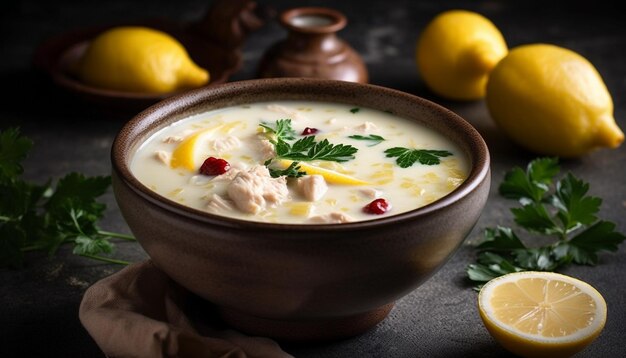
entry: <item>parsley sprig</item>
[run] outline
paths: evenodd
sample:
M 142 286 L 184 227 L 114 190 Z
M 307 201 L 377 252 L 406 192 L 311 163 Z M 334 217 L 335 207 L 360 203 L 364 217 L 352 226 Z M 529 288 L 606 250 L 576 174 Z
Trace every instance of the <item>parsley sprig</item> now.
M 18 128 L 11 128 L 0 132 L 0 205 L 0 267 L 19 267 L 23 265 L 24 253 L 30 251 L 46 251 L 52 257 L 62 244 L 73 244 L 73 253 L 79 255 L 110 263 L 127 264 L 128 262 L 104 256 L 113 252 L 115 246 L 109 239 L 114 238 L 129 240 L 135 240 L 132 236 L 100 230 L 96 222 L 104 215 L 105 205 L 95 200 L 110 187 L 111 179 L 107 176 L 86 177 L 78 173 L 69 173 L 54 185 L 49 181 L 41 186 L 19 178 L 23 172 L 22 162 L 26 157 L 33 144 L 31 140 L 21 135 Z
M 405 168 L 410 167 L 417 162 L 424 165 L 436 165 L 440 164 L 440 157 L 445 157 L 453 155 L 450 151 L 442 150 L 413 149 L 401 147 L 394 147 L 386 150 L 385 149 L 386 157 L 397 157 L 396 162 L 400 167 Z
M 507 198 L 517 200 L 521 206 L 510 209 L 517 225 L 539 239 L 552 239 L 552 243 L 543 246 L 529 247 L 522 240 L 511 228 L 500 226 L 486 229 L 482 240 L 477 247 L 479 251 L 477 263 L 468 265 L 467 272 L 470 279 L 480 284 L 507 273 L 530 270 L 552 271 L 569 264 L 594 265 L 598 263 L 598 251 L 616 251 L 618 247 L 626 238 L 623 234 L 616 232 L 614 223 L 598 219 L 597 214 L 602 202 L 600 198 L 588 195 L 589 184 L 569 173 L 554 183 L 554 179 L 560 172 L 557 158 L 539 158 L 529 163 L 525 171 L 517 167 L 506 173 L 505 177 L 499 188 L 500 194 Z
M 381 143 L 382 142 L 386 140 L 386 139 L 381 136 L 373 134 L 371 134 L 367 136 L 359 135 L 352 135 L 347 137 L 349 138 L 357 140 L 369 141 L 370 143 L 371 144 L 366 145 L 370 147 Z
M 337 144 L 332 144 L 326 139 L 319 142 L 315 141 L 315 136 L 305 136 L 292 143 L 295 138 L 295 132 L 291 126 L 291 119 L 281 119 L 276 121 L 275 126 L 264 122 L 259 125 L 272 135 L 269 140 L 274 145 L 276 154 L 275 158 L 295 160 L 294 164 L 280 173 L 275 170 L 269 172 L 273 175 L 301 176 L 303 172 L 297 170 L 297 165 L 299 161 L 307 161 L 320 160 L 340 162 L 344 162 L 355 158 L 354 154 L 359 150 L 351 145 Z M 269 160 L 265 164 L 269 168 L 273 160 Z

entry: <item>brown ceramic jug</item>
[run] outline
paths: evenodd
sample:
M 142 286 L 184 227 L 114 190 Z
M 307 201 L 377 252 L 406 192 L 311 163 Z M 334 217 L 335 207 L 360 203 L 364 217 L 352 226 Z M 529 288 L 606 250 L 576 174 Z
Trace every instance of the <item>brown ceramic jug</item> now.
M 273 45 L 264 55 L 259 65 L 258 76 L 262 78 L 275 77 L 311 77 L 367 83 L 368 79 L 367 69 L 360 56 L 343 40 L 337 37 L 336 33 L 347 25 L 346 17 L 341 13 L 333 9 L 314 7 L 304 7 L 287 10 L 280 15 L 280 24 L 289 31 L 287 38 Z

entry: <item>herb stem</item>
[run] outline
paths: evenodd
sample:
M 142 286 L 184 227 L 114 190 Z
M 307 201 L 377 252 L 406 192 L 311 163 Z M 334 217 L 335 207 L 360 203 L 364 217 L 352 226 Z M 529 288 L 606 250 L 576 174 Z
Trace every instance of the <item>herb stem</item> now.
M 133 236 L 120 233 L 111 232 L 102 230 L 98 230 L 98 234 L 109 237 L 121 239 L 129 241 L 136 241 L 136 238 Z
M 130 262 L 123 260 L 114 259 L 96 255 L 86 254 L 80 254 L 80 256 L 81 256 L 89 258 L 100 261 L 115 264 L 124 265 L 128 265 L 131 263 Z
M 34 251 L 39 250 L 44 248 L 44 246 L 36 245 L 32 245 L 30 246 L 26 246 L 19 249 L 23 252 L 25 252 Z
M 12 219 L 12 218 L 5 216 L 0 216 L 0 221 L 7 222 L 11 221 Z

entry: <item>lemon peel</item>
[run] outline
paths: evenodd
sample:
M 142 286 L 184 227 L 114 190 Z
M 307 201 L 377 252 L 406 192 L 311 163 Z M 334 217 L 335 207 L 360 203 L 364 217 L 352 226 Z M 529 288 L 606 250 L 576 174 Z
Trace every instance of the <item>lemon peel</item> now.
M 331 170 L 315 166 L 301 162 L 299 162 L 300 170 L 305 172 L 309 175 L 319 175 L 323 176 L 327 183 L 345 185 L 367 185 L 371 184 L 367 182 L 354 177 Z M 293 162 L 292 160 L 282 159 L 277 159 L 272 162 L 282 169 L 288 168 Z
M 480 14 L 465 10 L 450 10 L 441 13 L 429 22 L 419 37 L 416 49 L 416 62 L 421 75 L 427 86 L 434 92 L 443 97 L 455 100 L 476 100 L 484 97 L 488 75 L 495 66 L 508 53 L 508 47 L 499 29 L 488 19 Z
M 102 33 L 93 39 L 78 63 L 76 70 L 78 77 L 87 84 L 108 89 L 132 92 L 163 93 L 202 86 L 208 83 L 210 76 L 208 71 L 198 66 L 191 58 L 182 44 L 167 33 L 146 27 L 134 26 L 123 26 L 110 29 Z
M 605 300 L 599 292 L 590 285 L 573 277 L 551 272 L 526 271 L 507 274 L 494 279 L 483 286 L 478 297 L 478 305 L 480 316 L 490 334 L 506 349 L 523 357 L 547 357 L 551 358 L 568 357 L 583 349 L 593 341 L 603 330 L 606 320 L 607 309 Z
M 196 151 L 199 142 L 200 142 L 208 135 L 212 134 L 222 127 L 224 125 L 218 125 L 213 127 L 199 130 L 191 134 L 181 141 L 174 150 L 170 162 L 170 167 L 175 168 L 182 167 L 188 170 L 193 171 L 197 170 L 199 166 L 196 162 Z
M 579 157 L 600 148 L 616 148 L 624 141 L 624 134 L 617 125 L 613 116 L 613 102 L 610 94 L 597 70 L 587 59 L 572 50 L 549 44 L 530 44 L 513 48 L 508 55 L 497 64 L 490 76 L 487 86 L 486 102 L 491 116 L 500 128 L 517 143 L 529 150 L 538 154 L 566 157 Z

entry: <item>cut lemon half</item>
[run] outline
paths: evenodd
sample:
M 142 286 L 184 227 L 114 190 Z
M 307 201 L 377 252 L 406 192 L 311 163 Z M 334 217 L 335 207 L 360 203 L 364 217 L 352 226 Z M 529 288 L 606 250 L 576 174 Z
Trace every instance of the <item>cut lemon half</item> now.
M 222 127 L 222 124 L 209 128 L 199 130 L 189 135 L 174 149 L 170 162 L 170 167 L 175 168 L 182 167 L 191 171 L 195 171 L 199 166 L 196 162 L 196 151 L 199 142 L 203 141 L 206 137 Z
M 605 325 L 607 309 L 605 301 L 601 294 L 589 284 L 569 276 L 550 272 L 539 272 L 529 271 L 508 274 L 494 279 L 483 286 L 478 297 L 479 313 L 487 329 L 494 338 L 498 342 L 508 350 L 523 357 L 568 357 L 583 349 L 599 335 Z
M 323 176 L 327 183 L 347 185 L 369 185 L 370 183 L 351 176 L 327 169 L 311 165 L 299 161 L 298 165 L 301 171 L 305 171 L 309 175 L 319 175 Z M 272 162 L 279 167 L 285 169 L 289 167 L 293 162 L 292 160 L 282 159 L 278 159 Z

